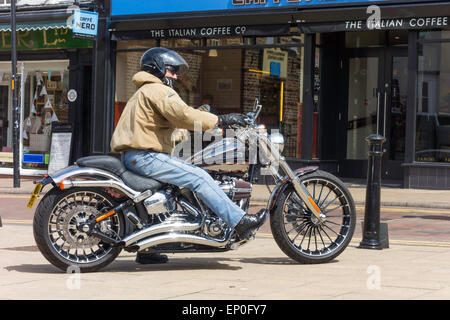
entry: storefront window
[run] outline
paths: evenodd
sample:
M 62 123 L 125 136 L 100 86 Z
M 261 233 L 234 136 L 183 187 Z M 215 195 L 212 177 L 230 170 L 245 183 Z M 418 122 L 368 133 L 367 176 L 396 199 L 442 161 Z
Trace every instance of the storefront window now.
M 440 31 L 427 31 L 419 32 L 419 39 L 424 40 L 435 40 L 446 39 L 450 39 L 450 31 L 448 30 L 444 30 Z
M 135 49 L 147 49 L 156 46 L 156 40 L 129 40 L 125 41 L 118 41 L 117 44 L 117 48 L 118 50 L 123 49 L 128 49 L 126 50 Z
M 347 147 L 347 159 L 356 160 L 362 160 L 367 159 L 368 146 L 365 140 L 365 138 L 376 131 L 377 99 L 373 94 L 373 88 L 377 87 L 379 64 L 379 57 L 354 57 L 349 59 L 348 107 Z M 360 108 L 362 104 L 365 108 Z
M 7 71 L 3 69 L 0 73 L 0 149 L 0 167 L 13 167 L 12 140 L 12 131 L 9 124 L 12 123 L 12 116 L 10 110 L 10 106 L 11 98 L 9 85 L 11 77 L 10 73 L 3 71 Z
M 22 169 L 31 170 L 42 173 L 46 172 L 49 162 L 52 125 L 57 122 L 68 122 L 69 111 L 67 98 L 68 83 L 69 85 L 68 61 L 38 61 L 34 62 L 19 62 L 18 66 L 19 84 L 20 85 L 18 102 L 21 110 L 20 126 L 21 130 Z M 0 168 L 13 168 L 12 155 L 12 124 L 12 99 L 8 82 L 4 80 L 11 78 L 10 73 L 2 72 L 0 86 L 0 128 L 1 138 Z M 1 64 L 1 69 L 10 68 L 10 63 Z
M 430 43 L 426 42 L 419 45 L 418 80 L 418 97 L 416 121 L 416 149 L 415 157 L 416 161 L 429 162 L 450 162 L 450 88 L 448 84 L 450 83 L 450 61 L 448 58 L 450 55 L 450 42 Z M 438 31 L 437 33 L 431 32 L 421 33 L 421 38 L 434 39 L 439 39 L 439 36 L 447 33 Z
M 385 42 L 385 31 L 367 31 L 363 32 L 345 32 L 345 44 L 346 48 L 355 48 L 374 47 L 378 47 L 382 46 Z
M 260 118 L 260 122 L 265 124 L 268 129 L 282 130 L 286 140 L 284 155 L 290 157 L 296 157 L 298 121 L 298 110 L 300 101 L 301 83 L 301 47 L 276 47 L 276 43 L 283 45 L 294 43 L 301 44 L 301 37 L 273 37 L 269 38 L 257 37 L 257 44 L 274 44 L 274 47 L 236 49 L 234 45 L 243 45 L 243 38 L 236 37 L 232 38 L 207 39 L 205 49 L 189 49 L 192 45 L 192 41 L 184 39 L 186 49 L 174 47 L 190 65 L 189 73 L 180 78 L 176 83 L 176 89 L 184 101 L 191 106 L 197 107 L 208 104 L 210 112 L 221 114 L 236 112 L 248 112 L 252 110 L 255 98 L 260 99 L 263 109 Z M 117 57 L 116 82 L 116 122 L 120 118 L 121 111 L 130 97 L 136 90 L 129 79 L 139 70 L 139 59 L 143 52 L 128 52 L 118 52 Z M 164 46 L 163 41 L 169 42 L 176 39 L 161 40 L 160 45 Z M 219 48 L 222 46 L 231 46 L 231 48 Z M 123 48 L 127 46 L 123 43 L 119 46 Z
M 241 37 L 234 37 L 232 38 L 211 39 L 207 39 L 206 41 L 206 45 L 209 46 L 233 46 L 242 45 L 243 43 L 243 38 Z

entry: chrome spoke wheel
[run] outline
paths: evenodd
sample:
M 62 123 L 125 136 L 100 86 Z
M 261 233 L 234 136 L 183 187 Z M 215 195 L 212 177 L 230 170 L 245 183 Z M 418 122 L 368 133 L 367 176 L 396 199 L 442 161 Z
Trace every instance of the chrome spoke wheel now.
M 51 245 L 60 256 L 71 263 L 84 264 L 95 262 L 102 259 L 112 250 L 112 246 L 104 243 L 99 239 L 85 232 L 82 227 L 86 222 L 105 213 L 113 206 L 111 202 L 102 195 L 93 191 L 82 191 L 69 194 L 61 199 L 54 207 L 49 217 L 48 224 L 48 235 Z M 117 215 L 114 215 L 100 222 L 96 227 L 102 232 L 107 234 L 113 238 L 117 238 L 120 233 L 120 223 Z
M 301 199 L 292 191 L 286 198 L 283 208 L 283 217 L 285 228 L 285 236 L 294 248 L 304 254 L 314 256 L 322 256 L 330 253 L 338 249 L 345 241 L 349 235 L 351 223 L 351 218 L 349 201 L 339 186 L 328 180 L 319 178 L 315 178 L 302 181 L 321 211 L 321 215 L 322 221 L 316 218 Z
M 353 235 L 356 222 L 356 212 L 352 196 L 342 181 L 338 178 L 326 172 L 319 170 L 299 178 L 299 182 L 303 184 L 314 201 L 320 209 L 320 219 L 315 216 L 295 192 L 293 186 L 288 185 L 282 190 L 271 214 L 270 223 L 273 236 L 281 250 L 294 260 L 303 263 L 324 263 L 337 257 L 348 245 Z

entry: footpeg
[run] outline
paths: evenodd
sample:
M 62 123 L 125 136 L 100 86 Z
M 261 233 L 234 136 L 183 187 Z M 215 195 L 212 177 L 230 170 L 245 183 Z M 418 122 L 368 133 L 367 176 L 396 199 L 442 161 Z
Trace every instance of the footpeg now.
M 247 243 L 255 238 L 254 235 L 249 238 L 242 240 L 239 241 L 234 243 L 228 247 L 232 250 L 235 250 Z
M 134 245 L 126 247 L 125 246 L 124 250 L 131 253 L 134 253 L 139 251 L 139 246 L 137 245 Z
M 135 214 L 131 212 L 127 212 L 126 215 L 126 216 L 130 222 L 132 222 L 140 231 L 143 227 L 143 226 L 140 219 Z

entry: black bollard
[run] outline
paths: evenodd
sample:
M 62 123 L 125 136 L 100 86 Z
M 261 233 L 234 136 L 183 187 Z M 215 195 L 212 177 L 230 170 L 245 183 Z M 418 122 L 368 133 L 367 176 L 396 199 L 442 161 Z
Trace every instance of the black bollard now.
M 379 249 L 388 248 L 387 231 L 387 225 L 384 224 L 382 232 L 380 234 L 380 207 L 381 185 L 381 168 L 383 151 L 382 146 L 386 139 L 382 136 L 378 134 L 372 134 L 365 139 L 369 143 L 367 185 L 366 193 L 365 214 L 363 226 L 363 238 L 358 248 L 371 249 Z

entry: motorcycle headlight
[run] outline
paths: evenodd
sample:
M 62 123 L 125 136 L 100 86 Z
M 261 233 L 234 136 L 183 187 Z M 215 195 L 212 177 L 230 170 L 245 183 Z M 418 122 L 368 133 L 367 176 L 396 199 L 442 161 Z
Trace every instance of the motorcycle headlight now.
M 284 149 L 284 138 L 282 134 L 280 133 L 274 133 L 269 135 L 269 140 L 274 146 L 278 147 L 280 153 L 282 153 Z

